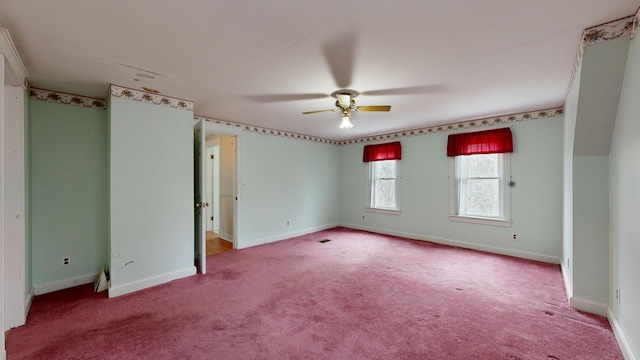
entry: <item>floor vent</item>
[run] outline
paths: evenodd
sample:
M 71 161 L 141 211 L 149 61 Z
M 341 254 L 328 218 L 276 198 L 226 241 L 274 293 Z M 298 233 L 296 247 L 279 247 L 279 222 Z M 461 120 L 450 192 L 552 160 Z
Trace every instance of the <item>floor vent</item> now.
M 330 239 L 326 239 L 318 241 L 321 243 L 325 243 L 331 241 Z

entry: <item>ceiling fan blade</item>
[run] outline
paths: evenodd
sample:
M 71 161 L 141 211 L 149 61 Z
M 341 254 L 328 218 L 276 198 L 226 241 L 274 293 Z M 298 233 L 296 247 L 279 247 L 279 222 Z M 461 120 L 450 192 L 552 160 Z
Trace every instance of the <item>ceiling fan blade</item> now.
M 352 80 L 353 69 L 354 65 L 355 54 L 356 36 L 354 32 L 350 32 L 345 36 L 337 38 L 323 46 L 323 52 L 332 74 L 338 88 L 348 88 Z
M 304 112 L 301 114 L 312 114 L 324 112 L 336 112 L 339 110 L 335 109 L 329 109 L 325 110 L 321 110 L 311 111 Z
M 242 98 L 258 103 L 284 102 L 289 101 L 307 100 L 314 99 L 319 99 L 328 97 L 330 96 L 326 94 L 314 93 L 310 93 L 308 94 L 265 94 L 249 95 L 241 96 Z
M 376 90 L 370 91 L 362 92 L 363 95 L 405 95 L 418 94 L 439 93 L 448 91 L 448 87 L 440 84 L 430 85 L 410 87 L 397 88 Z
M 391 107 L 392 106 L 386 105 L 382 106 L 356 106 L 354 110 L 354 111 L 358 111 L 362 112 L 365 111 L 369 112 L 374 111 L 379 111 L 386 112 L 390 111 Z

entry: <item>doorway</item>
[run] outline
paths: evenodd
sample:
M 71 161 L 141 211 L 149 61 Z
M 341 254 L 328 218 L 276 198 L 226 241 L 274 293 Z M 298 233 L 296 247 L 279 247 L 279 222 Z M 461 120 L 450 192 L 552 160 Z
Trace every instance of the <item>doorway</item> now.
M 228 243 L 226 248 L 241 248 L 240 243 L 241 239 L 240 232 L 241 227 L 239 222 L 240 204 L 238 200 L 238 182 L 241 177 L 239 163 L 241 158 L 240 153 L 242 133 L 242 129 L 232 129 L 228 127 L 203 118 L 194 118 L 194 223 L 194 262 L 198 272 L 205 275 L 207 266 L 207 226 L 210 221 L 212 233 L 216 217 L 213 213 L 217 211 L 218 216 L 217 237 Z M 215 158 L 215 147 L 217 143 L 218 149 L 217 174 L 213 173 L 214 170 L 210 155 L 207 160 L 207 147 L 213 147 L 211 151 Z M 214 177 L 217 185 L 214 190 Z M 209 139 L 211 146 L 206 146 Z M 209 212 L 208 207 L 214 209 Z M 210 168 L 207 172 L 207 163 Z M 206 183 L 209 176 L 209 185 Z M 208 198 L 207 194 L 211 194 Z
M 212 206 L 206 207 L 206 254 L 209 255 L 234 249 L 235 235 L 236 177 L 236 151 L 237 137 L 215 133 L 205 133 L 205 149 L 206 153 L 205 164 L 205 199 Z

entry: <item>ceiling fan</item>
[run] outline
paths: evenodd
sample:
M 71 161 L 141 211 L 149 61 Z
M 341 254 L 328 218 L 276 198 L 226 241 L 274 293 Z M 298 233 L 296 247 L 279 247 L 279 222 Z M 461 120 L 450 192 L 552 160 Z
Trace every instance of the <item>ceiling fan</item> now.
M 389 112 L 392 106 L 388 105 L 357 106 L 354 98 L 360 94 L 357 91 L 348 89 L 340 89 L 331 94 L 331 96 L 337 99 L 335 103 L 336 108 L 334 109 L 319 110 L 303 112 L 302 114 L 312 114 L 324 112 L 340 112 L 342 117 L 342 123 L 338 126 L 342 129 L 347 129 L 353 127 L 353 124 L 350 119 L 352 111 L 359 112 Z

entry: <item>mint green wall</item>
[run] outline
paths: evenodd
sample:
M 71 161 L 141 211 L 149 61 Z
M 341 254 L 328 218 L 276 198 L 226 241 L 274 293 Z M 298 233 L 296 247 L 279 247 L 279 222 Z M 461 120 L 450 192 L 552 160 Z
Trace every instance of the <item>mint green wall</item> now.
M 31 115 L 30 111 L 31 103 L 29 93 L 26 89 L 24 92 L 24 135 L 25 179 L 25 247 L 25 300 L 29 297 L 32 291 L 33 285 L 32 272 L 32 238 L 31 215 L 31 144 L 30 140 L 31 126 Z
M 640 135 L 640 103 L 637 98 L 640 93 L 640 37 L 636 36 L 630 45 L 623 84 L 619 104 L 610 153 L 610 225 L 611 252 L 610 265 L 610 304 L 629 345 L 636 358 L 640 356 L 640 289 L 638 277 L 640 273 L 640 262 L 638 258 L 640 251 L 640 222 L 638 216 L 640 212 Z M 620 304 L 613 296 L 616 287 L 620 287 Z
M 515 151 L 511 156 L 511 176 L 518 185 L 511 190 L 511 211 L 513 223 L 511 227 L 505 227 L 454 222 L 449 220 L 449 170 L 450 160 L 446 155 L 447 132 L 405 138 L 401 139 L 403 156 L 400 165 L 400 216 L 368 212 L 364 210 L 367 198 L 366 189 L 367 165 L 362 162 L 363 143 L 341 147 L 340 190 L 340 221 L 347 226 L 425 239 L 550 261 L 559 261 L 562 249 L 562 117 L 527 121 L 512 124 Z M 518 241 L 511 240 L 512 233 L 518 233 Z
M 242 196 L 241 209 L 241 239 L 240 248 L 285 238 L 289 235 L 310 232 L 314 230 L 336 225 L 338 220 L 339 170 L 339 153 L 342 149 L 337 146 L 246 132 L 242 134 L 240 143 L 242 187 L 238 195 Z
M 574 156 L 573 161 L 573 244 L 574 290 L 573 295 L 578 298 L 602 304 L 608 304 L 609 277 L 609 158 L 606 154 L 598 156 Z
M 33 285 L 38 286 L 82 276 L 94 274 L 107 262 L 107 154 L 106 111 L 32 100 L 30 104 L 30 125 L 31 189 L 31 228 Z M 65 255 L 71 258 L 71 266 L 62 266 L 62 259 Z
M 168 281 L 165 276 L 186 270 L 194 270 L 193 136 L 193 112 L 117 98 L 111 98 L 109 107 L 110 175 L 110 259 L 111 281 L 110 297 L 157 284 L 156 279 Z

